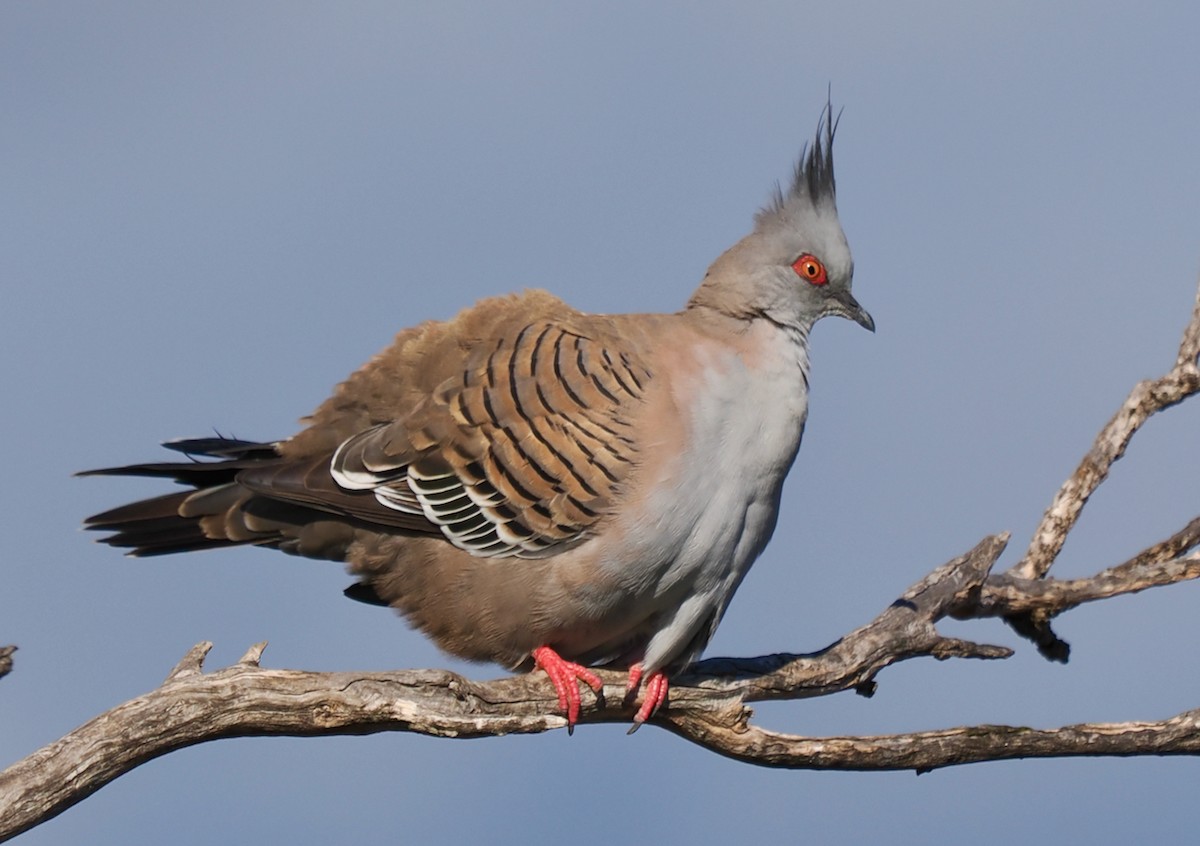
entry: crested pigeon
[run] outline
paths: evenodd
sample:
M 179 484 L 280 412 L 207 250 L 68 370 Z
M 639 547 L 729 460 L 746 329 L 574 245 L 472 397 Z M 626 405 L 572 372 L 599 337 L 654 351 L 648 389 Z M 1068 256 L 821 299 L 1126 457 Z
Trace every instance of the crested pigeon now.
M 824 315 L 844 316 L 873 331 L 875 322 L 851 295 L 852 258 L 836 211 L 832 148 L 836 122 L 827 103 L 813 143 L 802 152 L 790 184 L 756 215 L 753 231 L 715 260 L 683 310 L 672 314 L 588 315 L 541 291 L 484 300 L 447 322 L 427 322 L 400 332 L 392 344 L 341 384 L 290 439 L 259 443 L 218 437 L 166 443 L 192 460 L 114 467 L 83 474 L 169 477 L 189 489 L 128 504 L 88 518 L 87 528 L 111 532 L 103 541 L 142 556 L 246 544 L 345 563 L 357 582 L 346 591 L 352 598 L 394 606 L 443 649 L 460 657 L 546 671 L 571 729 L 580 716 L 582 683 L 601 693 L 601 679 L 587 667 L 604 662 L 630 667 L 629 693 L 646 688 L 633 728 L 648 720 L 667 699 L 668 676 L 688 666 L 707 645 L 740 582 L 773 533 L 783 482 L 800 446 L 807 410 L 810 329 Z

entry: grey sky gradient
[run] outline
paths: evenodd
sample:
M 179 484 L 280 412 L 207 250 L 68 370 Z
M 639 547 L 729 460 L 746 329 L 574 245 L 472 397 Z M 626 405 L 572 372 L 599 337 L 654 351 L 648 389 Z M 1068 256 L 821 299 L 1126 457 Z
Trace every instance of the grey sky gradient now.
M 158 441 L 219 431 L 253 439 L 280 437 L 399 329 L 507 290 L 544 286 L 588 311 L 677 310 L 711 260 L 744 232 L 813 131 L 829 85 L 843 115 L 835 147 L 841 215 L 856 259 L 855 293 L 879 324 L 875 337 L 844 321 L 824 321 L 814 334 L 810 422 L 774 541 L 744 583 L 708 655 L 816 649 L 868 620 L 915 579 L 992 531 L 1013 530 L 1012 564 L 1052 494 L 1135 381 L 1168 368 L 1194 295 L 1200 262 L 1200 13 L 1195 4 L 802 2 L 550 4 L 376 3 L 38 3 L 0 5 L 0 365 L 5 477 L 0 642 L 20 644 L 15 672 L 0 683 L 0 764 L 13 761 L 107 708 L 153 687 L 195 641 L 214 640 L 213 667 L 266 639 L 266 665 L 320 670 L 448 666 L 487 678 L 502 671 L 450 662 L 388 612 L 345 601 L 340 567 L 251 549 L 142 561 L 125 559 L 77 530 L 84 515 L 162 489 L 149 482 L 70 478 L 78 469 L 159 458 Z M 444 842 L 891 842 L 1193 842 L 1198 761 L 1186 759 L 998 763 L 926 774 L 827 774 L 761 771 L 695 749 L 661 731 L 585 726 L 577 733 L 457 743 L 397 735 L 350 739 L 226 741 L 184 751 L 144 766 L 23 839 L 26 844 Z M 1069 666 L 1048 665 L 998 623 L 947 628 L 1019 650 L 1006 663 L 912 662 L 885 671 L 874 699 L 845 696 L 758 707 L 763 725 L 806 734 L 897 731 L 991 721 L 1037 725 L 1163 717 L 1200 705 L 1200 585 L 1188 584 L 1075 610 L 1059 626 L 1076 651 Z M 1152 420 L 1089 509 L 1056 570 L 1069 577 L 1113 565 L 1197 515 L 1200 404 Z

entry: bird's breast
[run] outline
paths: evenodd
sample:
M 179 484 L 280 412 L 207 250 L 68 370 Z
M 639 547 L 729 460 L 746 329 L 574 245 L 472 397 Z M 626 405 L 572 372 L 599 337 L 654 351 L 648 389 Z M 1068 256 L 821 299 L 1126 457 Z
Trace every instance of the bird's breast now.
M 656 596 L 708 593 L 721 610 L 747 569 L 765 546 L 776 524 L 781 487 L 799 446 L 807 410 L 806 360 L 803 339 L 790 337 L 772 325 L 753 326 L 736 344 L 704 338 L 681 350 L 666 391 L 649 410 L 646 430 L 657 434 L 647 445 L 646 460 L 639 475 L 636 507 L 622 509 L 623 535 L 640 549 L 643 576 Z

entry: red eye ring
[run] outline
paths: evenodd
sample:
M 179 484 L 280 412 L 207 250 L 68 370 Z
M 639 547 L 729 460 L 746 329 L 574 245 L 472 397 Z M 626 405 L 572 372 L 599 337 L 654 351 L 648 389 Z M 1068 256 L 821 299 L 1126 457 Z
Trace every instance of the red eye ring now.
M 791 266 L 799 277 L 814 285 L 825 285 L 828 281 L 826 269 L 822 262 L 810 253 L 804 253 Z

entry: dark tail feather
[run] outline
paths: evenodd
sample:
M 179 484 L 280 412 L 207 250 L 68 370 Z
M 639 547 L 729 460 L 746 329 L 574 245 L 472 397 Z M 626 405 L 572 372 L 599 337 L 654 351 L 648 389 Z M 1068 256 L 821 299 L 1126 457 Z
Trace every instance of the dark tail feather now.
M 377 530 L 384 527 L 428 533 L 437 529 L 416 517 L 384 507 L 370 495 L 340 491 L 324 471 L 329 456 L 290 461 L 280 456 L 273 444 L 218 438 L 172 441 L 164 445 L 189 456 L 191 461 L 147 463 L 87 471 L 77 475 L 142 476 L 173 479 L 189 489 L 121 505 L 86 519 L 84 528 L 110 533 L 100 542 L 127 550 L 129 555 L 146 556 L 241 545 L 267 546 L 310 558 L 342 560 L 359 527 Z
M 159 496 L 123 505 L 86 518 L 84 522 L 87 529 L 98 530 L 120 531 L 126 526 L 142 523 L 151 523 L 179 518 L 178 510 L 185 499 L 195 491 L 183 491 Z
M 182 518 L 177 510 L 194 491 L 183 491 L 127 504 L 87 518 L 84 523 L 85 529 L 114 533 L 99 540 L 111 546 L 129 550 L 127 554 L 139 557 L 235 545 L 231 540 L 207 538 L 198 520 Z
M 187 455 L 218 459 L 206 461 L 148 463 L 85 471 L 78 476 L 133 476 L 167 478 L 191 486 L 191 490 L 167 494 L 123 505 L 87 518 L 84 523 L 86 529 L 114 533 L 99 540 L 108 545 L 129 550 L 128 555 L 147 556 L 239 545 L 248 541 L 243 538 L 236 539 L 205 531 L 203 515 L 182 516 L 181 512 L 187 500 L 207 491 L 232 483 L 241 470 L 279 457 L 273 445 L 218 437 L 167 442 L 164 446 Z
M 226 459 L 245 459 L 260 460 L 278 457 L 274 444 L 241 440 L 217 436 L 209 438 L 179 439 L 161 443 L 165 448 L 191 456 L 201 456 Z
M 162 533 L 152 537 L 139 535 L 136 540 L 132 539 L 122 542 L 122 535 L 102 539 L 103 543 L 119 548 L 129 547 L 128 556 L 140 558 L 211 549 L 224 548 L 240 545 L 240 542 L 223 539 L 206 538 L 197 529 L 189 532 Z
M 216 461 L 155 462 L 81 471 L 75 476 L 128 476 L 170 478 L 177 482 L 203 488 L 232 482 L 239 471 L 279 456 L 272 444 L 219 438 L 177 440 L 165 442 L 163 446 L 191 457 L 199 456 L 221 459 Z

